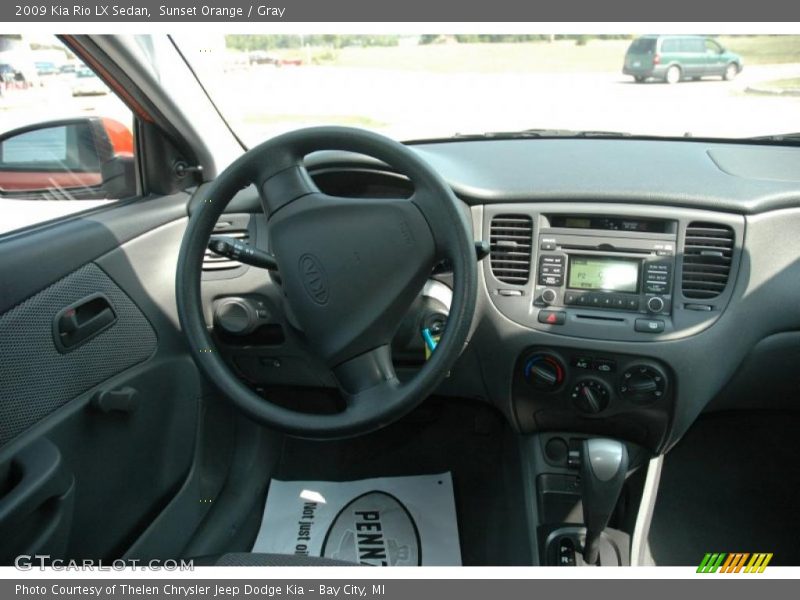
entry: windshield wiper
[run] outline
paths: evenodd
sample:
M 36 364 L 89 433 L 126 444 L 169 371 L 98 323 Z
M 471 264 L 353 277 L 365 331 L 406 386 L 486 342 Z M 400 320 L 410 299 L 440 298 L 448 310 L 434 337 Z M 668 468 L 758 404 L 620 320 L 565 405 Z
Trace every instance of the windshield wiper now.
M 582 131 L 578 130 L 556 129 L 527 129 L 518 131 L 494 131 L 479 133 L 467 134 L 457 133 L 452 137 L 460 139 L 516 139 L 539 138 L 591 138 L 595 137 L 606 138 L 613 138 L 632 137 L 632 134 L 625 132 L 605 131 L 599 130 L 588 130 Z
M 746 138 L 745 139 L 757 141 L 775 142 L 778 143 L 785 142 L 800 143 L 800 132 L 793 132 L 795 133 L 790 133 L 774 135 L 761 136 L 757 136 Z

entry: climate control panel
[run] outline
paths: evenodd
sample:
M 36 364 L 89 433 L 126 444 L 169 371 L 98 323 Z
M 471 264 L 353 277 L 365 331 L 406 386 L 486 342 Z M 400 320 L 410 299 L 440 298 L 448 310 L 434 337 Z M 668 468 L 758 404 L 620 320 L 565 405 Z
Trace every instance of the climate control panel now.
M 578 348 L 532 347 L 520 355 L 515 366 L 512 387 L 513 408 L 523 432 L 544 431 L 569 431 L 578 433 L 597 434 L 629 440 L 657 451 L 665 437 L 670 419 L 676 381 L 669 366 L 656 359 L 628 354 L 587 352 Z

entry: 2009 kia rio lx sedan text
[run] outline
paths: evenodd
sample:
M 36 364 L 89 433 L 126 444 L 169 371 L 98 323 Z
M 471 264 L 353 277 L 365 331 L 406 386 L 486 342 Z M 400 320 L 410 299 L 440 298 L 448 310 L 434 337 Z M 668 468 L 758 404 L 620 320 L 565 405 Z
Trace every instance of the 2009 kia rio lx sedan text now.
M 761 557 L 759 564 L 799 564 L 792 523 L 798 508 L 797 383 L 800 261 L 800 100 L 790 93 L 800 74 L 793 36 L 730 36 L 718 41 L 749 65 L 735 80 L 681 86 L 635 85 L 619 73 L 631 36 L 301 36 L 222 35 L 198 41 L 179 35 L 62 36 L 48 41 L 2 34 L 0 60 L 22 74 L 36 61 L 52 61 L 58 71 L 32 86 L 3 80 L 0 191 L 0 562 L 85 560 L 174 561 L 229 565 L 698 565 L 707 552 L 747 552 Z M 90 68 L 112 93 L 73 97 L 74 73 Z M 251 61 L 254 52 L 275 60 Z

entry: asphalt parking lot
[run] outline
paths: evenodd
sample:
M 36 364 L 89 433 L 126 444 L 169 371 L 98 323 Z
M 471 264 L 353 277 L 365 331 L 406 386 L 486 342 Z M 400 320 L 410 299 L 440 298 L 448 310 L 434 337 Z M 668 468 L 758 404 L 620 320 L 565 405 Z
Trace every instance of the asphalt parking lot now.
M 751 95 L 744 90 L 763 81 L 800 76 L 800 64 L 746 67 L 736 80 L 728 83 L 717 78 L 685 82 L 672 86 L 658 82 L 636 83 L 620 73 L 430 73 L 423 71 L 306 66 L 281 68 L 258 66 L 226 73 L 206 83 L 227 117 L 246 141 L 253 144 L 277 133 L 300 126 L 329 123 L 368 127 L 401 139 L 447 136 L 455 134 L 542 128 L 619 131 L 643 134 L 742 137 L 800 131 L 800 97 Z M 0 129 L 6 130 L 36 121 L 93 114 L 123 120 L 129 118 L 123 106 L 111 95 L 72 98 L 69 80 L 55 76 L 42 87 L 29 90 L 12 90 L 0 99 Z
M 717 78 L 683 82 L 673 86 L 657 82 L 638 84 L 620 73 L 554 74 L 484 74 L 457 73 L 451 74 L 328 67 L 260 68 L 250 72 L 230 73 L 218 94 L 225 113 L 242 116 L 244 136 L 252 143 L 282 130 L 308 123 L 319 124 L 331 121 L 375 128 L 401 140 L 490 131 L 513 131 L 530 128 L 556 128 L 623 131 L 642 134 L 740 137 L 800 131 L 800 97 L 759 96 L 744 91 L 759 82 L 800 75 L 800 65 L 790 65 L 746 67 L 737 79 L 728 83 Z M 247 83 L 248 94 L 237 93 Z

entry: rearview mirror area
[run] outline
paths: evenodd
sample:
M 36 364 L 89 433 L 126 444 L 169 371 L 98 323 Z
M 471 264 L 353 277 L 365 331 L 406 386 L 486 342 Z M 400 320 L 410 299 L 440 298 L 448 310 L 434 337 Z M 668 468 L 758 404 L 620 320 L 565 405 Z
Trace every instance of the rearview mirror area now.
M 17 197 L 47 197 L 51 199 L 87 199 L 124 198 L 135 194 L 133 139 L 131 132 L 125 125 L 114 120 L 94 117 L 45 122 L 13 130 L 0 136 L 0 195 L 13 195 Z

